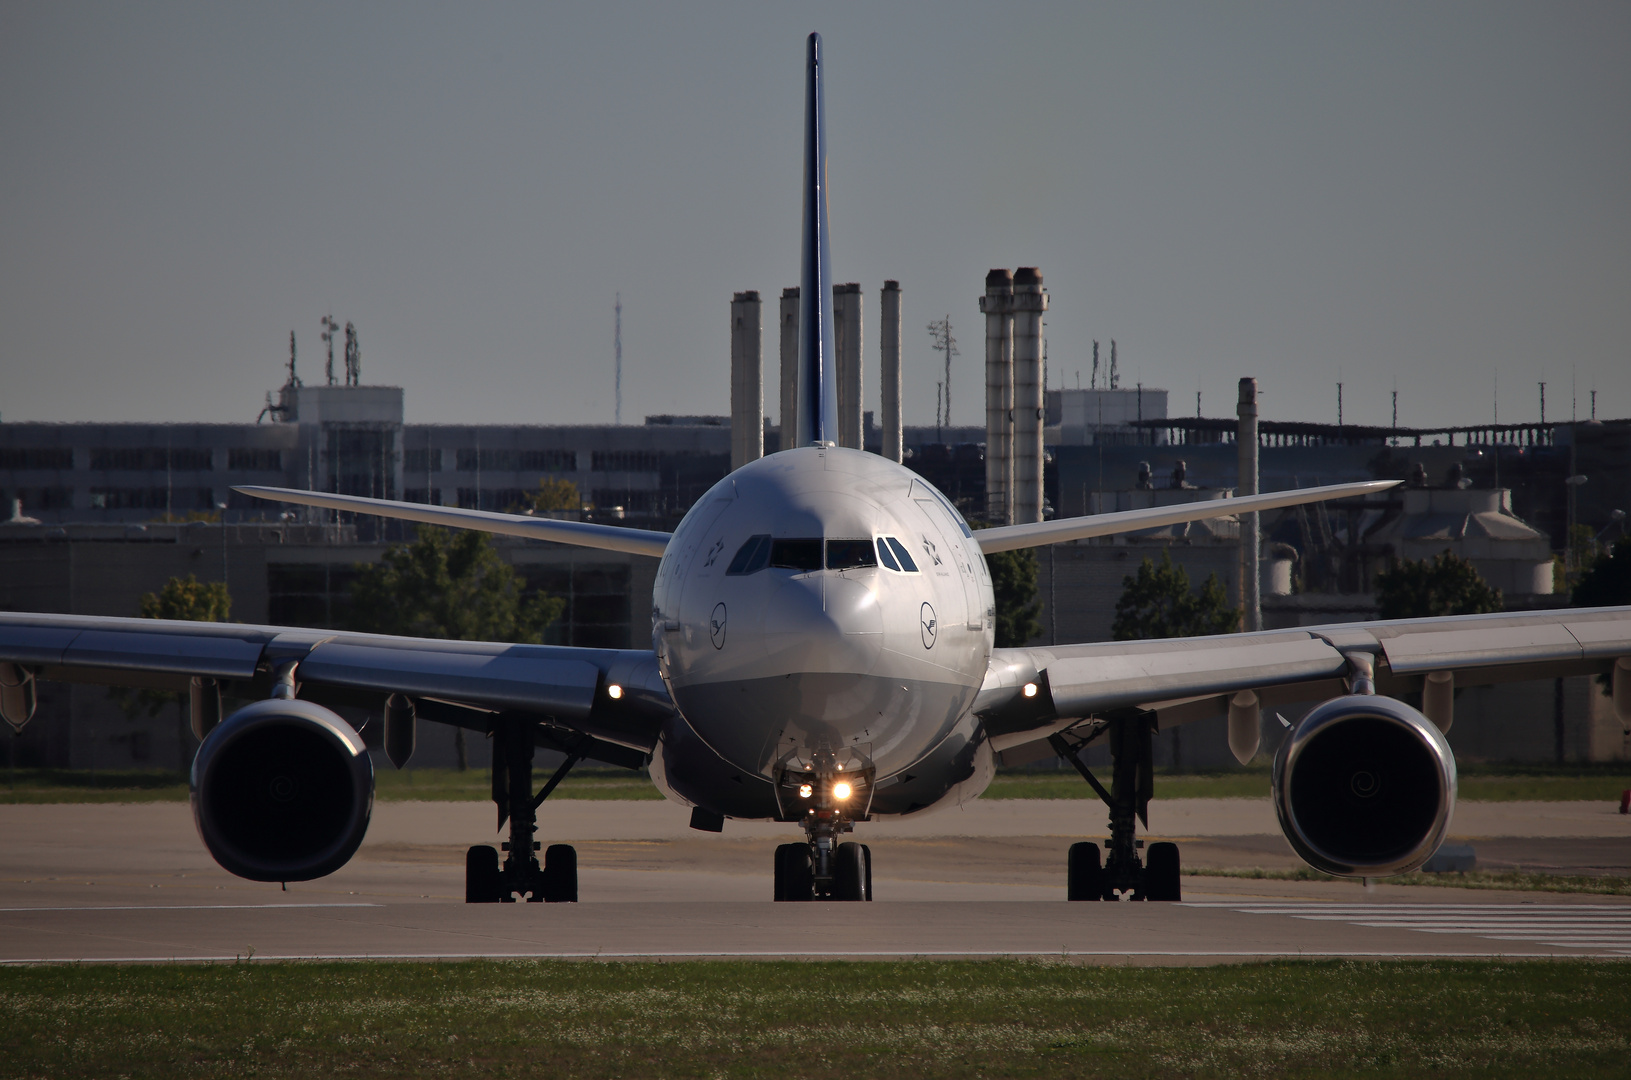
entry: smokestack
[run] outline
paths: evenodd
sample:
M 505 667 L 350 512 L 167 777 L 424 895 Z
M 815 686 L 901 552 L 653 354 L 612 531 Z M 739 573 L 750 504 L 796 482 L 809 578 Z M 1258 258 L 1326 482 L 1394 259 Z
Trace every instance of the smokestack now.
M 840 446 L 859 449 L 863 447 L 862 295 L 860 284 L 852 282 L 834 286 L 834 332 L 835 336 L 838 416 L 838 442 Z
M 901 394 L 902 389 L 900 360 L 901 338 L 900 303 L 901 293 L 898 281 L 886 280 L 883 287 L 880 304 L 881 337 L 880 342 L 880 374 L 882 389 L 881 416 L 881 455 L 898 463 L 903 461 L 903 436 Z
M 1012 367 L 1013 373 L 1013 456 L 1013 523 L 1039 523 L 1043 518 L 1044 405 L 1041 364 L 1042 338 L 1041 315 L 1048 310 L 1048 294 L 1042 284 L 1042 276 L 1034 266 L 1016 269 L 1013 279 Z
M 731 306 L 731 469 L 736 469 L 763 456 L 763 420 L 764 416 L 761 300 L 757 290 L 735 293 Z
M 1013 478 L 1011 457 L 1013 413 L 1012 335 L 1013 329 L 1013 279 L 1008 269 L 1000 268 L 988 272 L 985 295 L 980 299 L 980 310 L 986 315 L 986 456 L 987 518 L 994 524 L 1013 524 Z
M 1239 386 L 1237 442 L 1238 464 L 1237 494 L 1244 496 L 1257 494 L 1259 483 L 1259 461 L 1257 425 L 1257 384 L 1254 378 L 1240 378 Z M 1244 615 L 1244 629 L 1250 631 L 1261 630 L 1259 513 L 1251 512 L 1240 515 L 1240 594 Z
M 780 449 L 785 450 L 793 447 L 796 443 L 798 396 L 798 361 L 799 287 L 790 287 L 783 290 L 780 303 L 779 321 L 780 331 Z

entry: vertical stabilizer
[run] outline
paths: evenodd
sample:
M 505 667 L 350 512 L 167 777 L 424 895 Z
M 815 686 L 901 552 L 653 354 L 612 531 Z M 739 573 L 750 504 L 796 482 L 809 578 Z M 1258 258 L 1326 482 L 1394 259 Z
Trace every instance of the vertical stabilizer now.
M 796 442 L 799 446 L 837 442 L 836 354 L 833 329 L 833 307 L 828 230 L 827 164 L 822 74 L 824 63 L 820 35 L 812 32 L 807 41 L 805 153 L 803 175 L 803 203 L 799 338 L 799 394 Z

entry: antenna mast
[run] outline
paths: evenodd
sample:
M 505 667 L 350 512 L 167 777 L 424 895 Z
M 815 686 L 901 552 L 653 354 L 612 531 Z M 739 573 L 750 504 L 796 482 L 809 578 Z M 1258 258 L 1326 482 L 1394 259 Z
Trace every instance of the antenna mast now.
M 943 415 L 946 426 L 950 426 L 951 394 L 951 383 L 950 379 L 952 358 L 961 355 L 953 334 L 949 314 L 943 319 L 928 325 L 928 330 L 931 334 L 933 350 L 943 352 L 945 356 L 945 375 L 944 380 Z
M 335 385 L 335 380 L 333 362 L 333 341 L 335 332 L 339 329 L 338 323 L 334 320 L 331 313 L 319 321 L 323 331 L 320 337 L 327 347 L 326 380 L 328 385 Z
M 621 334 L 621 307 L 620 292 L 617 292 L 614 306 L 615 318 L 614 338 L 615 360 L 615 391 L 614 424 L 621 425 L 621 369 L 622 357 Z

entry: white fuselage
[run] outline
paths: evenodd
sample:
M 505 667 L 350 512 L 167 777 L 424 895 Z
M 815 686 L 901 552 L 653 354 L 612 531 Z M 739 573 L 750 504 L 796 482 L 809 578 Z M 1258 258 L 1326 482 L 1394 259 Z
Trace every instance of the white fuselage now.
M 692 733 L 742 778 L 775 784 L 781 772 L 832 760 L 853 772 L 867 770 L 882 788 L 957 734 L 971 746 L 955 767 L 964 771 L 983 748 L 968 712 L 984 677 L 994 635 L 994 599 L 983 555 L 950 502 L 914 472 L 873 454 L 844 448 L 804 447 L 778 453 L 739 469 L 713 487 L 679 525 L 662 560 L 654 588 L 653 641 L 662 677 Z M 988 749 L 974 771 L 989 777 Z M 676 782 L 686 802 L 699 796 Z

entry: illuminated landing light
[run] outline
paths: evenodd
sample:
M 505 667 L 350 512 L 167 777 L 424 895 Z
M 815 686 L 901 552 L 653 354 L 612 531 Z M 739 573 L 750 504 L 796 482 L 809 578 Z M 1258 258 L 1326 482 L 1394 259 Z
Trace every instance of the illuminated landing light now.
M 813 789 L 811 785 L 807 784 L 804 784 L 799 787 L 799 797 L 807 799 L 812 797 Z
M 607 688 L 607 693 L 610 698 L 614 700 L 622 699 L 623 693 L 623 688 L 617 684 L 610 684 Z
M 1023 688 L 1023 695 L 1027 698 L 1034 698 L 1039 690 L 1036 683 L 1026 683 Z
M 840 781 L 833 786 L 833 797 L 839 801 L 845 801 L 849 799 L 852 793 L 851 785 L 846 782 Z

